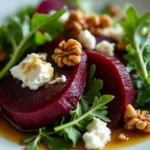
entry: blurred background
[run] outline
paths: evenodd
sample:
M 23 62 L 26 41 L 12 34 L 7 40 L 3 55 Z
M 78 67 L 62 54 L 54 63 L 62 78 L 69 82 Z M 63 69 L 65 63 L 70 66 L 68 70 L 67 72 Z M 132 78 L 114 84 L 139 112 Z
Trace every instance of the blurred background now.
M 13 13 L 17 10 L 19 9 L 17 8 L 21 8 L 26 5 L 36 5 L 41 1 L 43 0 L 0 0 L 1 4 L 0 2 L 0 21 L 1 23 L 3 19 L 4 20 L 5 17 Z M 127 1 L 123 0 L 91 0 L 94 7 L 98 9 L 103 9 L 106 4 L 113 3 L 118 4 L 122 6 L 123 6 L 124 3 L 128 3 L 128 2 L 132 4 L 136 7 L 139 12 L 143 12 L 149 10 L 150 10 L 150 0 L 131 0 Z M 80 1 L 85 1 L 86 4 L 86 1 L 89 1 L 87 0 L 82 0 Z M 55 1 L 57 1 L 57 0 L 53 0 Z M 54 1 L 52 0 L 50 0 L 52 1 Z

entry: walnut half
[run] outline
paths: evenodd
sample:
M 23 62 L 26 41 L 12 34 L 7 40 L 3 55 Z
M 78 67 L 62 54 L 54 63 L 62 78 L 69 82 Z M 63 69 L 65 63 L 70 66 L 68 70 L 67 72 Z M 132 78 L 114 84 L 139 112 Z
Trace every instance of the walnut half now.
M 133 130 L 137 129 L 142 131 L 145 132 L 150 132 L 150 113 L 148 111 L 144 110 L 139 110 L 141 109 L 135 110 L 135 108 L 131 105 L 130 104 L 126 106 L 126 110 L 124 114 L 125 128 L 128 130 Z
M 80 63 L 81 62 L 81 58 L 82 48 L 81 44 L 77 41 L 73 39 L 69 39 L 67 42 L 63 41 L 60 42 L 58 46 L 58 48 L 55 48 L 54 53 L 52 56 L 52 59 L 56 62 L 59 67 L 64 67 L 64 65 L 70 66 L 74 66 Z

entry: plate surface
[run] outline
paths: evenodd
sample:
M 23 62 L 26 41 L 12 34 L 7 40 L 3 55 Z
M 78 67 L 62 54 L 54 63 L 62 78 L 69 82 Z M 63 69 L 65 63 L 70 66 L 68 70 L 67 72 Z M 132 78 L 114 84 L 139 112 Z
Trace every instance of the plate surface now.
M 26 5 L 30 4 L 34 5 L 38 3 L 41 0 L 0 0 L 1 3 L 0 8 L 0 24 L 4 19 L 4 18 L 16 11 L 17 9 L 21 8 Z M 24 148 L 25 147 L 16 144 L 3 138 L 4 137 L 0 137 L 0 150 L 23 150 Z M 146 0 L 130 0 L 130 4 L 131 2 L 138 10 L 138 12 L 143 12 L 149 10 L 150 10 L 150 1 Z M 123 150 L 148 150 L 150 146 L 150 143 L 148 139 L 147 141 L 137 144 L 127 148 L 120 148 Z M 124 1 L 122 0 L 94 0 L 98 2 L 92 4 L 95 4 L 95 7 L 100 6 L 101 6 L 102 8 L 103 4 L 111 2 L 112 3 L 117 3 L 121 5 L 122 5 Z M 114 150 L 117 150 L 115 147 Z M 113 149 L 114 148 L 110 149 L 113 150 Z M 119 150 L 119 148 L 117 149 Z

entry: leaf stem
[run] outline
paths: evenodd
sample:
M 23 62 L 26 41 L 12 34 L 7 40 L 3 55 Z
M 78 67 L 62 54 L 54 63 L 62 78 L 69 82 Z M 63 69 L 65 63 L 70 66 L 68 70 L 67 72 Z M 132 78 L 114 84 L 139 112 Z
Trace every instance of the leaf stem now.
M 147 79 L 148 74 L 145 63 L 144 64 L 143 56 L 140 50 L 140 48 L 138 44 L 134 43 L 137 51 L 137 57 L 138 57 L 141 69 L 142 73 L 141 71 L 142 75 L 142 77 L 145 79 Z
M 75 120 L 62 125 L 55 127 L 54 130 L 56 132 L 58 132 L 65 128 L 76 125 L 76 124 L 86 118 L 91 112 L 91 110 L 89 111 L 82 116 Z
M 14 52 L 13 56 L 8 62 L 2 70 L 1 69 L 0 76 L 0 80 L 2 80 L 5 75 L 9 70 L 12 66 L 14 66 L 15 63 L 20 59 L 19 54 L 21 49 L 24 45 L 29 39 L 35 31 L 33 29 L 28 36 L 22 40 L 18 46 L 17 46 L 15 51 Z
M 56 132 L 60 131 L 65 128 L 76 125 L 77 124 L 88 116 L 90 116 L 90 115 L 93 111 L 97 109 L 101 106 L 104 106 L 102 105 L 97 105 L 96 107 L 92 108 L 83 115 L 77 119 L 72 121 L 73 122 L 66 123 L 66 124 L 55 127 L 54 130 Z

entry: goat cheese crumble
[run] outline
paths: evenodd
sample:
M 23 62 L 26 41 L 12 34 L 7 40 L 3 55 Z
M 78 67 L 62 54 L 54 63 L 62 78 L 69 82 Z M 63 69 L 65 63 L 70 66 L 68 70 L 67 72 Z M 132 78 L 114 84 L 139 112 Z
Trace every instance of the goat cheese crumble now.
M 98 148 L 102 150 L 105 146 L 107 142 L 111 140 L 111 132 L 109 128 L 108 128 L 106 123 L 97 118 L 94 118 L 92 122 L 87 126 L 87 132 L 84 133 L 82 139 L 83 137 L 83 139 L 85 143 L 85 147 L 88 149 L 98 149 Z
M 26 86 L 30 88 L 31 90 L 35 90 L 47 83 L 51 81 L 53 76 L 54 70 L 54 69 L 51 65 L 51 64 L 45 61 L 47 56 L 48 55 L 43 53 L 39 54 L 32 53 L 32 54 L 27 55 L 27 57 L 21 61 L 18 65 L 14 66 L 10 71 L 13 77 L 17 79 L 22 81 L 23 82 L 22 87 L 26 87 Z
M 104 28 L 101 33 L 102 35 L 113 38 L 114 40 L 121 41 L 125 33 L 123 28 L 118 24 L 117 24 L 113 27 Z
M 89 32 L 91 31 L 85 30 L 83 31 L 81 31 L 78 37 L 79 42 L 84 46 L 82 47 L 84 47 L 91 50 L 94 49 L 95 49 L 96 43 L 96 38 Z
M 107 55 L 114 56 L 115 44 L 113 43 L 111 43 L 107 41 L 103 40 L 103 41 L 97 44 L 95 49 L 97 49 L 95 50 L 103 53 Z
M 62 83 L 67 81 L 66 76 L 62 75 L 60 76 L 62 77 L 57 77 L 57 78 L 49 82 L 50 85 L 52 85 L 56 83 Z

